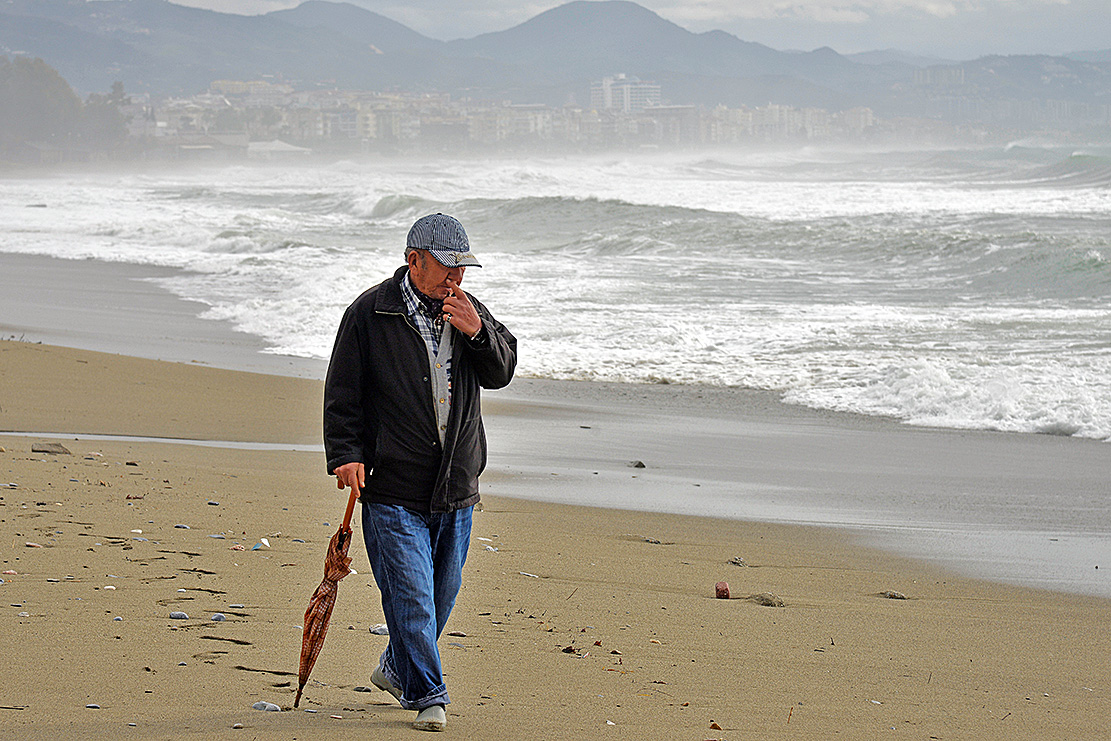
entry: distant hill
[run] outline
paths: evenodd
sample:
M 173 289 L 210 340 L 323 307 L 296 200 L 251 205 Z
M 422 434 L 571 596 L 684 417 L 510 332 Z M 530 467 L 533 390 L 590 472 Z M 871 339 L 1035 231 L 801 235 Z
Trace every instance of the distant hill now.
M 443 43 L 424 36 L 403 25 L 378 14 L 349 3 L 318 0 L 308 0 L 294 8 L 268 13 L 267 17 L 301 28 L 325 30 L 371 46 L 380 53 L 389 54 L 433 50 L 439 51 Z
M 1111 49 L 1104 50 L 1084 51 L 1071 53 L 1066 55 L 1070 59 L 1081 61 L 1104 63 L 1111 63 Z
M 911 54 L 893 49 L 885 49 L 844 55 L 849 59 L 860 64 L 879 65 L 895 63 L 917 68 L 923 68 L 932 66 L 960 64 L 953 60 Z
M 4 0 L 0 5 L 0 54 L 41 57 L 81 92 L 106 91 L 114 81 L 122 81 L 128 91 L 168 95 L 200 93 L 215 79 L 284 81 L 298 89 L 328 89 L 438 91 L 462 97 L 560 105 L 572 100 L 588 103 L 590 81 L 621 73 L 660 83 L 663 98 L 672 104 L 754 106 L 776 103 L 834 110 L 865 104 L 884 116 L 931 109 L 940 96 L 957 94 L 991 98 L 1022 95 L 1041 99 L 1097 101 L 1106 91 L 1107 52 L 1082 52 L 1073 58 L 1009 57 L 962 63 L 966 84 L 958 91 L 915 83 L 915 71 L 947 63 L 890 51 L 844 56 L 826 47 L 806 52 L 784 52 L 719 31 L 693 33 L 628 0 L 566 3 L 507 30 L 449 42 L 433 40 L 381 15 L 347 3 L 310 0 L 294 8 L 252 17 L 184 7 L 164 0 Z
M 264 16 L 240 16 L 181 6 L 161 0 L 109 0 L 87 3 L 82 0 L 9 0 L 0 7 L 0 52 L 11 54 L 18 52 L 41 57 L 57 69 L 76 89 L 87 91 L 105 90 L 115 80 L 121 80 L 129 90 L 173 94 L 194 93 L 206 88 L 211 80 L 223 78 L 255 79 L 273 77 L 302 81 L 307 73 L 311 80 L 345 80 L 352 68 L 373 53 L 366 45 L 322 30 L 297 28 Z
M 747 81 L 742 85 L 726 85 L 738 89 L 755 87 L 753 81 L 764 80 L 757 86 L 767 91 L 780 79 L 796 98 L 802 90 L 812 90 L 820 98 L 831 92 L 850 93 L 860 87 L 907 76 L 907 70 L 891 67 L 884 70 L 859 65 L 826 48 L 806 53 L 781 52 L 757 43 L 743 41 L 720 30 L 695 34 L 634 3 L 623 0 L 592 2 L 577 0 L 547 11 L 511 29 L 447 43 L 448 52 L 458 57 L 485 57 L 508 64 L 527 66 L 532 77 L 550 80 L 565 78 L 588 80 L 623 72 L 658 81 L 681 78 L 694 82 L 701 92 L 695 100 L 691 88 L 676 88 L 664 95 L 677 103 L 736 101 L 735 95 L 723 95 L 715 101 L 712 88 L 724 80 Z

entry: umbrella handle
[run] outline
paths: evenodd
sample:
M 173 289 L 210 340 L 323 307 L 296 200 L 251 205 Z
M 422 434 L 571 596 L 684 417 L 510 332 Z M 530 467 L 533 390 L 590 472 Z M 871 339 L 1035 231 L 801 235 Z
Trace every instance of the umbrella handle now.
M 341 530 L 348 532 L 351 532 L 350 524 L 352 517 L 355 504 L 359 494 L 359 489 L 353 485 L 351 488 L 351 492 L 344 516 Z

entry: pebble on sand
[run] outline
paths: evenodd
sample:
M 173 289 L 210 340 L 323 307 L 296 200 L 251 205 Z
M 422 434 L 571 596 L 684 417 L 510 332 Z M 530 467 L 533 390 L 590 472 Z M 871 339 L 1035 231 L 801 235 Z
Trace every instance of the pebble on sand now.
M 100 709 L 100 705 L 96 703 L 90 703 L 85 706 L 88 709 Z
M 276 704 L 265 701 L 258 701 L 252 705 L 252 708 L 256 710 L 272 712 L 280 712 L 281 708 Z
M 715 595 L 717 599 L 729 599 L 730 595 L 729 586 L 727 582 L 721 581 L 716 583 L 715 588 Z
M 782 599 L 775 595 L 770 593 L 762 593 L 748 596 L 748 601 L 753 602 L 759 605 L 767 607 L 784 607 L 785 605 Z
M 173 619 L 186 620 L 190 618 L 185 612 L 179 611 L 172 611 L 170 614 L 170 618 Z
M 31 452 L 36 453 L 43 453 L 55 455 L 71 455 L 71 452 L 60 443 L 34 443 L 31 447 Z
M 214 613 L 209 620 L 219 622 L 227 621 L 225 615 L 221 613 Z

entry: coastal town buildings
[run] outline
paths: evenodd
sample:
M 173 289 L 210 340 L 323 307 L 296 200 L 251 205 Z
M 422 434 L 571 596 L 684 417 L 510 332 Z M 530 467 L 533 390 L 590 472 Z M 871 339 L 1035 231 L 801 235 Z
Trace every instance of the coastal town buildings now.
M 865 141 L 879 132 L 876 116 L 866 107 L 839 112 L 770 104 L 751 108 L 704 107 L 665 104 L 659 85 L 619 74 L 594 82 L 589 106 L 528 104 L 462 98 L 436 93 L 346 91 L 342 90 L 297 91 L 287 85 L 265 81 L 217 80 L 206 92 L 186 98 L 155 99 L 133 95 L 124 111 L 130 138 L 151 156 L 300 157 L 307 152 L 478 152 L 494 150 L 585 151 L 613 149 L 737 146 L 747 143 Z

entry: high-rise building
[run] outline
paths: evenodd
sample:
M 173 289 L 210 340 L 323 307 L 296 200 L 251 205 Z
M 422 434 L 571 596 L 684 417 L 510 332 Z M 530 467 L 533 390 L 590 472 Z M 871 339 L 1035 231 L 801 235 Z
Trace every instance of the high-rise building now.
M 593 83 L 591 87 L 591 108 L 598 110 L 619 110 L 625 113 L 639 112 L 647 107 L 658 106 L 660 102 L 660 85 L 653 83 L 640 81 L 638 77 L 619 74 Z

